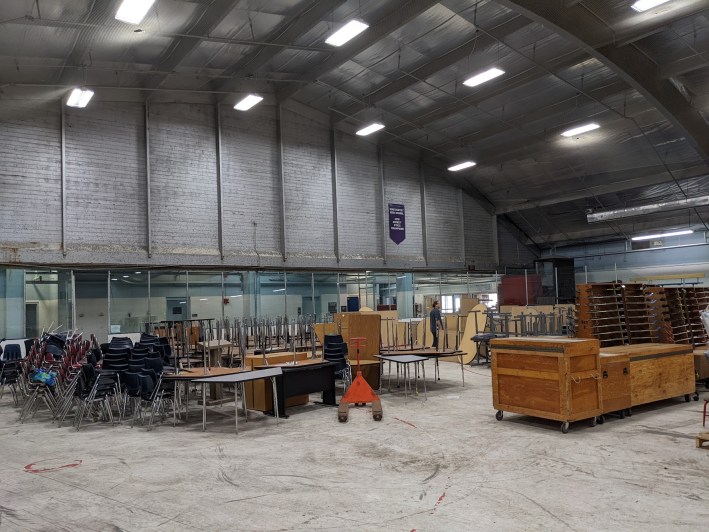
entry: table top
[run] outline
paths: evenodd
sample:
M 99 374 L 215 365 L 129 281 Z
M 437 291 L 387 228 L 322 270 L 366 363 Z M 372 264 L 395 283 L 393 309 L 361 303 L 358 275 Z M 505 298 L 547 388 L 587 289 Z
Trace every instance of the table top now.
M 165 373 L 163 376 L 164 379 L 183 380 L 191 380 L 200 378 L 229 375 L 240 373 L 245 373 L 247 370 L 240 368 L 208 367 L 206 375 L 203 368 L 195 368 L 182 370 L 177 374 L 171 374 Z
M 333 363 L 329 361 L 324 359 L 319 358 L 317 359 L 312 359 L 300 360 L 293 364 L 293 362 L 288 362 L 265 365 L 257 365 L 253 367 L 260 369 L 276 367 L 285 370 L 292 369 L 300 367 L 320 365 L 328 364 Z
M 427 360 L 426 357 L 414 355 L 407 354 L 405 355 L 390 356 L 386 355 L 374 355 L 381 360 L 405 364 L 423 361 Z
M 363 366 L 372 365 L 378 365 L 382 364 L 382 361 L 380 360 L 361 359 L 359 363 Z M 348 359 L 351 366 L 356 366 L 358 363 L 355 355 L 354 357 Z
M 212 384 L 217 383 L 236 383 L 256 380 L 278 376 L 282 374 L 282 369 L 280 368 L 273 367 L 271 368 L 240 372 L 240 373 L 216 376 L 196 379 L 192 382 L 201 383 L 208 383 Z
M 407 355 L 414 355 L 429 358 L 440 358 L 444 357 L 465 355 L 466 353 L 460 350 L 441 350 L 437 351 L 432 348 L 422 348 L 420 349 L 410 350 L 386 351 L 382 351 L 382 355 L 386 356 L 399 357 Z
M 230 341 L 226 340 L 211 340 L 208 342 L 197 342 L 197 346 L 202 348 L 206 347 L 209 349 L 216 349 L 232 345 Z

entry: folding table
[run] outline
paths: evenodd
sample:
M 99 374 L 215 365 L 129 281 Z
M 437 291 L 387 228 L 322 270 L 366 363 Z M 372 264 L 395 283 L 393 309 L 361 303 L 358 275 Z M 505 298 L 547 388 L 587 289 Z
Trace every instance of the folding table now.
M 398 367 L 401 363 L 403 366 L 405 401 L 407 400 L 407 382 L 410 378 L 410 374 L 409 365 L 421 363 L 423 375 L 424 391 L 425 398 L 427 399 L 425 368 L 424 362 L 428 359 L 426 357 L 413 355 L 374 355 L 379 359 L 390 363 L 393 362 L 397 364 L 397 375 L 398 373 Z M 389 369 L 389 390 L 391 390 L 391 369 Z M 416 391 L 418 391 L 418 382 L 416 379 Z

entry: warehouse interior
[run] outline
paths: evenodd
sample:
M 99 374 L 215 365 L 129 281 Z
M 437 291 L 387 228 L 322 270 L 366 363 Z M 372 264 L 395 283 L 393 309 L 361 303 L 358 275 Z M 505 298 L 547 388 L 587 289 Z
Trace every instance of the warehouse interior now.
M 226 525 L 237 530 L 696 530 L 707 522 L 709 339 L 709 0 L 5 0 L 0 3 L 0 491 L 0 530 L 210 530 Z

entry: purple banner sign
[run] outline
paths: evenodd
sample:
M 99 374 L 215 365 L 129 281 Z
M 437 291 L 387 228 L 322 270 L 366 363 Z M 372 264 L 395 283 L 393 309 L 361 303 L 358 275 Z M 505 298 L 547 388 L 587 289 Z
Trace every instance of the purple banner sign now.
M 389 211 L 389 231 L 391 240 L 398 245 L 405 240 L 406 235 L 405 232 L 405 206 L 402 204 L 398 204 L 388 203 Z

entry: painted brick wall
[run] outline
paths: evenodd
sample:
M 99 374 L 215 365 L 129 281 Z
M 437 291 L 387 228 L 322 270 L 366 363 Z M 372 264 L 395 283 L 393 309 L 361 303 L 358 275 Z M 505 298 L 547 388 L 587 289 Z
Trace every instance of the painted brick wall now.
M 376 145 L 338 132 L 336 139 L 336 147 L 338 167 L 338 218 L 340 254 L 342 258 L 357 257 L 382 257 L 382 234 L 381 227 L 383 217 L 377 153 Z
M 386 242 L 387 250 L 387 257 L 395 257 L 410 260 L 423 260 L 423 249 L 419 168 L 417 160 L 405 157 L 399 154 L 384 150 L 383 156 L 384 160 L 385 204 L 392 203 L 405 204 L 406 240 L 397 246 L 389 237 Z M 385 215 L 385 223 L 388 224 L 388 211 Z
M 525 245 L 518 240 L 516 236 L 509 231 L 504 225 L 498 223 L 498 234 L 500 261 L 501 265 L 522 265 L 531 264 L 538 256 L 534 253 Z
M 452 262 L 457 261 L 463 261 L 463 235 L 461 231 L 461 215 L 459 189 L 455 188 L 438 173 L 427 170 L 426 175 L 426 214 L 428 230 L 427 238 L 429 257 L 429 262 L 438 261 Z
M 332 195 L 332 184 L 329 131 L 326 126 L 286 109 L 282 109 L 282 120 L 285 187 L 287 253 L 294 256 L 304 255 L 327 257 L 334 257 L 334 241 Z
M 138 103 L 97 102 L 84 109 L 65 108 L 66 170 L 67 248 L 73 249 L 91 246 L 101 246 L 116 249 L 145 249 L 147 241 L 146 224 L 147 193 L 145 159 L 144 106 Z
M 210 105 L 174 104 L 154 104 L 150 106 L 150 150 L 152 239 L 155 252 L 192 253 L 218 254 L 218 212 L 217 203 L 215 107 Z
M 2 205 L 0 209 L 0 246 L 16 247 L 50 247 L 59 248 L 61 240 L 61 176 L 60 109 L 59 102 L 47 102 L 32 100 L 0 100 L 0 195 Z
M 492 230 L 492 222 L 493 216 L 486 211 L 478 201 L 466 193 L 463 193 L 463 209 L 466 262 L 468 264 L 492 264 L 495 262 L 493 237 Z
M 276 107 L 260 105 L 246 113 L 238 112 L 227 106 L 221 106 L 223 223 L 225 254 L 276 254 L 280 254 L 281 209 L 281 186 L 278 171 L 278 148 Z

